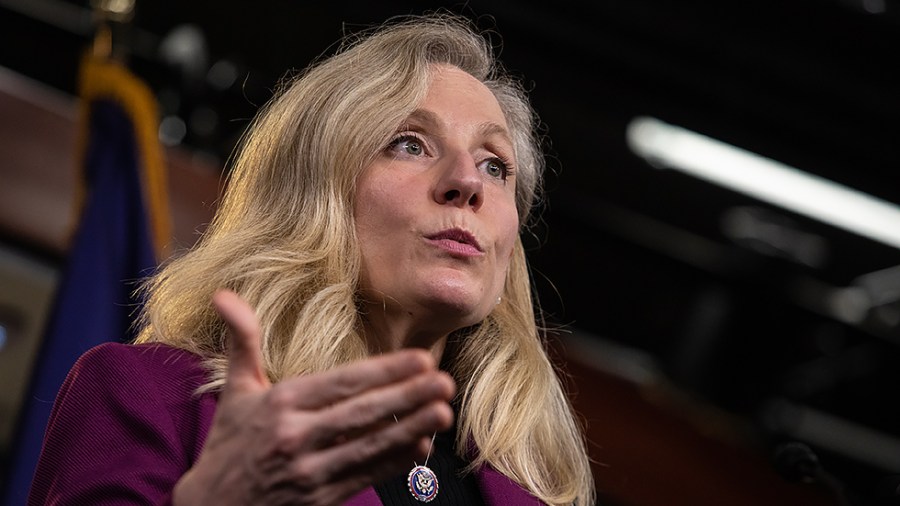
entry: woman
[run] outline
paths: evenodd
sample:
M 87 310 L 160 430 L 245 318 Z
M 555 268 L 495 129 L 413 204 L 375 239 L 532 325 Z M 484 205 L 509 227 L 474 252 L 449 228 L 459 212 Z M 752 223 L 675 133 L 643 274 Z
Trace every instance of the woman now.
M 168 265 L 146 285 L 148 299 L 138 346 L 108 345 L 92 350 L 79 361 L 56 402 L 30 502 L 218 504 L 395 504 L 410 502 L 510 504 L 590 504 L 594 490 L 582 439 L 566 397 L 542 347 L 535 321 L 526 263 L 519 235 L 539 187 L 543 159 L 534 136 L 534 115 L 520 88 L 500 72 L 485 41 L 455 17 L 424 17 L 393 24 L 348 44 L 342 51 L 287 83 L 258 116 L 244 141 L 217 216 L 196 248 Z

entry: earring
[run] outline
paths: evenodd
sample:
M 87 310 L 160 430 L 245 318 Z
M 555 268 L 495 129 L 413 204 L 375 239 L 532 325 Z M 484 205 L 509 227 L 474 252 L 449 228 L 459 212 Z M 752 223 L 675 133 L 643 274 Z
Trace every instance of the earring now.
M 500 296 L 498 296 L 496 301 L 496 305 L 499 305 L 501 303 L 502 297 Z

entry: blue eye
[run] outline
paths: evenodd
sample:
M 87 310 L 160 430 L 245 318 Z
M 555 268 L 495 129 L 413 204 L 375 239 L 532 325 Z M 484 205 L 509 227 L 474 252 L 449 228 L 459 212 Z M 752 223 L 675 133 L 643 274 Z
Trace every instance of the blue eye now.
M 506 181 L 514 172 L 513 166 L 503 158 L 499 157 L 495 157 L 484 160 L 481 164 L 481 168 L 487 176 L 503 181 Z
M 506 173 L 506 165 L 501 161 L 496 159 L 492 159 L 487 161 L 485 167 L 485 172 L 490 176 L 496 178 L 505 179 Z
M 415 140 L 408 140 L 404 142 L 404 150 L 409 154 L 418 156 L 418 155 L 422 154 L 424 150 L 419 142 Z
M 422 142 L 417 137 L 410 135 L 404 135 L 396 138 L 390 143 L 389 148 L 394 150 L 398 149 L 409 155 L 416 156 L 420 156 L 424 154 L 424 147 Z

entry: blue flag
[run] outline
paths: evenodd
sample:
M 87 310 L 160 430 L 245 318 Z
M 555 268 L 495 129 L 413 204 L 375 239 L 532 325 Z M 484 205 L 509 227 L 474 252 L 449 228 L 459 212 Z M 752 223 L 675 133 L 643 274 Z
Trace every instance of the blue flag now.
M 153 272 L 169 238 L 169 223 L 166 199 L 164 164 L 157 138 L 158 119 L 153 95 L 146 86 L 119 64 L 87 58 L 82 64 L 80 83 L 82 103 L 82 182 L 80 220 L 72 240 L 67 260 L 32 378 L 31 387 L 19 419 L 18 432 L 5 488 L 4 503 L 11 506 L 25 503 L 39 455 L 45 429 L 55 397 L 69 370 L 80 355 L 92 347 L 108 341 L 125 341 L 134 337 L 132 322 L 140 303 L 133 295 L 138 281 Z

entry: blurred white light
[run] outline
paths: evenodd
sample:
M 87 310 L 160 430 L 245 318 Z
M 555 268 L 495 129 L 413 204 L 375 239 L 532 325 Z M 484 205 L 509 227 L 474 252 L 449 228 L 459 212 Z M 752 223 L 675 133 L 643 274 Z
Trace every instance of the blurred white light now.
M 159 139 L 165 146 L 174 146 L 180 144 L 186 135 L 187 129 L 185 122 L 180 118 L 176 116 L 167 116 L 160 121 L 159 130 Z
M 180 69 L 184 76 L 190 83 L 194 83 L 202 79 L 207 71 L 208 49 L 204 33 L 199 26 L 191 24 L 183 24 L 172 29 L 161 41 L 158 49 L 161 59 L 167 63 Z
M 98 9 L 98 8 L 107 13 L 123 16 L 131 15 L 135 6 L 135 0 L 93 0 L 91 4 L 93 8 Z
M 872 306 L 871 300 L 865 291 L 856 287 L 849 287 L 832 290 L 827 296 L 826 301 L 830 308 L 832 314 L 842 321 L 851 324 L 858 324 L 864 321 Z
M 863 9 L 870 13 L 875 14 L 882 14 L 886 12 L 886 4 L 885 0 L 862 0 Z
M 627 128 L 627 140 L 631 149 L 654 165 L 677 170 L 815 219 L 900 249 L 900 207 L 853 189 L 708 137 L 652 118 L 640 117 L 631 121 Z
M 207 82 L 218 90 L 222 91 L 227 89 L 235 83 L 238 77 L 238 70 L 234 63 L 227 60 L 220 60 L 211 66 L 207 74 Z
M 900 266 L 893 266 L 888 268 L 882 269 L 861 275 L 854 279 L 853 285 L 865 290 L 875 306 L 891 303 L 900 300 Z

